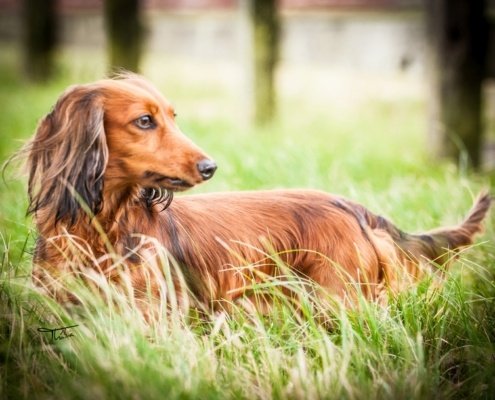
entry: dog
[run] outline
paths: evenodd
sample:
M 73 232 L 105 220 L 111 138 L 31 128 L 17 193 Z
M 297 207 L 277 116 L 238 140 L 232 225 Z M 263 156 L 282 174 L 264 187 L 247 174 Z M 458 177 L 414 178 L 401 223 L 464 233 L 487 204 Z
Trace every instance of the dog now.
M 144 259 L 152 253 L 149 247 L 138 248 L 140 237 L 151 237 L 167 249 L 167 254 L 179 267 L 190 289 L 199 301 L 208 304 L 236 301 L 249 296 L 254 283 L 285 275 L 283 265 L 294 274 L 316 284 L 323 294 L 351 302 L 357 291 L 370 300 L 377 300 L 386 291 L 398 292 L 423 276 L 425 271 L 446 268 L 462 248 L 471 244 L 476 234 L 482 232 L 482 223 L 490 207 L 491 197 L 487 192 L 480 194 L 464 221 L 458 225 L 418 234 L 406 234 L 388 220 L 343 197 L 312 190 L 282 190 L 215 193 L 173 197 L 173 193 L 183 191 L 212 178 L 217 168 L 213 159 L 185 136 L 176 124 L 174 108 L 151 83 L 138 75 L 125 74 L 116 78 L 68 88 L 57 101 L 52 111 L 41 120 L 34 137 L 27 145 L 29 211 L 33 216 L 39 234 L 35 249 L 33 274 L 37 282 L 46 282 L 46 276 L 58 278 L 74 269 L 74 265 L 97 270 L 111 280 L 115 262 L 109 253 L 122 257 L 129 267 L 133 290 L 145 293 L 149 276 Z M 178 278 L 173 278 L 178 291 Z

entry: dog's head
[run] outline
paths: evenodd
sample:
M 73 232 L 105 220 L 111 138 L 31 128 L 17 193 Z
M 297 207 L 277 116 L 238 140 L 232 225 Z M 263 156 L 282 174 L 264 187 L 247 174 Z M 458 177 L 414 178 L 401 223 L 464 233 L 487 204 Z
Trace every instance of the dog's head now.
M 73 223 L 81 207 L 86 205 L 91 213 L 97 214 L 102 207 L 103 193 L 126 193 L 136 188 L 155 188 L 176 191 L 188 189 L 212 177 L 217 165 L 198 147 L 182 134 L 176 123 L 174 110 L 170 103 L 147 81 L 136 75 L 128 74 L 115 79 L 103 80 L 90 84 L 71 87 L 59 99 L 51 112 L 41 121 L 34 138 L 27 147 L 28 154 L 30 207 L 29 211 L 44 219 L 66 220 Z

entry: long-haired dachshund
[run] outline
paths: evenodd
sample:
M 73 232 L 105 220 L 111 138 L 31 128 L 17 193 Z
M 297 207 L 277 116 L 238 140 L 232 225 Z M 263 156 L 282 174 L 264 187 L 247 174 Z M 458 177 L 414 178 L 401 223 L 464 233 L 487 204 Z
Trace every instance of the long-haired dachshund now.
M 382 288 L 396 291 L 420 277 L 426 268 L 447 265 L 459 249 L 472 243 L 474 235 L 482 230 L 481 224 L 490 206 L 491 198 L 487 193 L 480 195 L 464 221 L 457 226 L 437 229 L 423 234 L 406 234 L 389 221 L 342 197 L 312 190 L 287 190 L 220 193 L 172 197 L 172 193 L 185 190 L 211 178 L 217 167 L 214 161 L 181 133 L 176 123 L 174 108 L 150 83 L 139 76 L 128 74 L 116 78 L 70 87 L 59 99 L 52 110 L 40 123 L 34 138 L 26 147 L 28 156 L 30 212 L 34 217 L 39 234 L 34 257 L 34 275 L 42 281 L 44 276 L 60 277 L 78 265 L 99 270 L 111 280 L 114 258 L 108 256 L 110 251 L 126 260 L 135 292 L 146 291 L 147 275 L 145 258 L 151 254 L 149 248 L 138 248 L 139 235 L 154 238 L 166 248 L 171 259 L 175 260 L 197 298 L 209 305 L 221 300 L 234 301 L 242 296 L 249 296 L 248 290 L 252 283 L 282 275 L 280 264 L 288 267 L 294 274 L 317 284 L 324 292 L 341 299 L 351 299 L 357 290 L 371 300 L 379 297 Z

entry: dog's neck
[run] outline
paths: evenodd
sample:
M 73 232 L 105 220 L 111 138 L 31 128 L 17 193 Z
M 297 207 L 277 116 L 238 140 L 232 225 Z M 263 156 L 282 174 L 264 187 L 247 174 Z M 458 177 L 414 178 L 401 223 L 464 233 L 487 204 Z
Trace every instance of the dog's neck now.
M 65 259 L 72 259 L 71 254 L 81 257 L 76 248 L 82 243 L 90 252 L 89 259 L 98 259 L 109 252 L 108 243 L 116 253 L 122 255 L 131 244 L 129 240 L 135 234 L 146 233 L 146 230 L 139 232 L 138 227 L 146 226 L 156 220 L 158 213 L 170 205 L 173 197 L 171 192 L 156 189 L 134 186 L 132 187 L 123 187 L 118 190 L 114 187 L 104 187 L 103 199 L 105 199 L 96 215 L 87 212 L 85 208 L 81 206 L 75 219 L 71 220 L 68 216 L 58 221 L 54 219 L 55 211 L 47 207 L 38 211 L 35 218 L 40 240 L 37 245 L 37 261 L 59 260 L 60 254 L 65 254 Z M 45 243 L 42 247 L 39 243 Z M 105 266 L 101 265 L 104 271 Z

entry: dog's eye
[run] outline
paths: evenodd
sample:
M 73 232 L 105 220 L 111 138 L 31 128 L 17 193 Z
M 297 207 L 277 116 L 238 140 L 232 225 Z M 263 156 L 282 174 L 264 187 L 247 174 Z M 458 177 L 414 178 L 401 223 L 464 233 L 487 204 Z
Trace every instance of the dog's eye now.
M 138 128 L 146 130 L 147 129 L 152 129 L 156 126 L 153 119 L 150 115 L 143 115 L 134 121 L 135 124 Z

